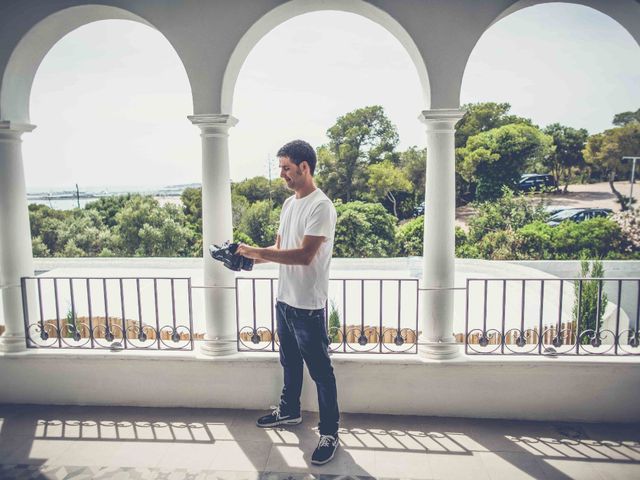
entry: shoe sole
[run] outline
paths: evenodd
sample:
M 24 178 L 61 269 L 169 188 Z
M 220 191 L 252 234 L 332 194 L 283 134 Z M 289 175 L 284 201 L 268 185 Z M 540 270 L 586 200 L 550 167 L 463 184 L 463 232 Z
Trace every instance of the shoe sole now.
M 319 461 L 310 460 L 313 465 L 323 465 L 329 462 L 334 458 L 335 454 L 337 451 L 340 444 L 338 439 L 338 442 L 334 451 L 332 455 L 326 460 L 321 462 Z
M 276 426 L 285 425 L 297 425 L 301 423 L 302 423 L 302 417 L 297 417 L 299 418 L 283 420 L 268 424 L 260 424 L 256 422 L 256 425 L 261 428 L 268 428 Z

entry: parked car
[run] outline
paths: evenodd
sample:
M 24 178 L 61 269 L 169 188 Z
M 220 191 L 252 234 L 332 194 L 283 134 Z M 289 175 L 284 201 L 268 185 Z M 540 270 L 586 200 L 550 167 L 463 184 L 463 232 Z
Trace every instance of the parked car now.
M 547 223 L 548 225 L 555 226 L 566 220 L 577 222 L 599 217 L 607 217 L 612 213 L 612 209 L 602 208 L 573 208 L 560 211 L 550 217 Z
M 543 188 L 557 188 L 557 184 L 556 180 L 554 176 L 550 174 L 523 174 L 518 184 L 517 188 L 521 191 L 539 191 Z

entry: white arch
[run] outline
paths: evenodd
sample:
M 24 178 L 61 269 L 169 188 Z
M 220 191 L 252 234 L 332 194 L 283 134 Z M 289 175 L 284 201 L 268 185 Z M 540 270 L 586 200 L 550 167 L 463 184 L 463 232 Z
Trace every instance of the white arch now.
M 572 4 L 590 8 L 610 17 L 612 19 L 632 36 L 640 47 L 640 5 L 632 0 L 624 0 L 617 2 L 611 2 L 608 0 L 517 0 L 507 7 L 500 11 L 481 33 L 476 40 L 468 54 L 459 84 L 459 90 L 458 97 L 462 92 L 462 83 L 468 66 L 469 60 L 478 43 L 484 34 L 496 23 L 506 17 L 516 12 L 526 8 L 543 4 L 558 3 Z
M 5 69 L 0 86 L 0 119 L 8 120 L 19 123 L 30 123 L 29 101 L 32 87 L 36 72 L 46 54 L 59 40 L 72 31 L 84 25 L 97 21 L 118 19 L 135 21 L 156 29 L 152 24 L 140 16 L 123 9 L 104 5 L 82 5 L 63 9 L 46 17 L 31 28 L 21 39 L 13 51 Z
M 412 38 L 400 23 L 387 13 L 380 9 L 362 0 L 292 0 L 271 10 L 252 25 L 237 44 L 229 60 L 224 74 L 221 91 L 221 112 L 232 114 L 234 88 L 241 68 L 249 53 L 262 37 L 278 25 L 296 16 L 317 11 L 335 10 L 358 14 L 375 22 L 390 32 L 404 47 L 415 65 L 423 91 L 424 109 L 428 109 L 430 105 L 431 94 L 427 69 L 424 60 Z

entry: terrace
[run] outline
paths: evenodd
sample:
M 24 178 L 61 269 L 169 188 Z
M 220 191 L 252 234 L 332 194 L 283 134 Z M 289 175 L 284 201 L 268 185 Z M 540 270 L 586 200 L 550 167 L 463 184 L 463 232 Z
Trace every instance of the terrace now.
M 278 398 L 280 372 L 270 306 L 273 302 L 274 271 L 266 267 L 240 279 L 207 258 L 176 260 L 141 259 L 33 260 L 20 137 L 35 128 L 29 120 L 29 93 L 34 75 L 46 51 L 69 31 L 98 19 L 127 19 L 154 26 L 167 37 L 184 63 L 192 87 L 194 110 L 189 118 L 202 134 L 203 245 L 232 237 L 228 134 L 233 125 L 233 88 L 245 56 L 266 32 L 296 14 L 332 8 L 360 14 L 384 26 L 403 44 L 414 62 L 424 90 L 424 104 L 415 106 L 425 124 L 431 166 L 427 172 L 424 258 L 382 260 L 375 268 L 347 260 L 334 262 L 329 330 L 343 416 L 342 452 L 322 473 L 368 477 L 450 478 L 636 478 L 639 474 L 638 433 L 640 380 L 638 365 L 640 298 L 637 262 L 606 262 L 607 279 L 577 281 L 577 262 L 503 263 L 464 262 L 454 259 L 454 138 L 463 68 L 476 41 L 493 22 L 533 2 L 451 2 L 439 6 L 382 0 L 372 3 L 353 0 L 269 2 L 188 3 L 174 11 L 147 1 L 105 1 L 99 6 L 76 0 L 53 2 L 23 1 L 18 10 L 11 1 L 0 6 L 0 79 L 0 282 L 4 331 L 0 339 L 0 460 L 2 477 L 52 476 L 181 478 L 196 472 L 201 477 L 270 478 L 303 476 L 312 471 L 307 453 L 315 442 L 315 393 L 307 376 L 302 402 L 307 421 L 296 429 L 255 431 L 254 416 Z M 579 1 L 614 18 L 640 41 L 640 10 L 636 2 Z M 578 323 L 573 312 L 587 290 L 595 294 L 595 316 L 604 323 Z

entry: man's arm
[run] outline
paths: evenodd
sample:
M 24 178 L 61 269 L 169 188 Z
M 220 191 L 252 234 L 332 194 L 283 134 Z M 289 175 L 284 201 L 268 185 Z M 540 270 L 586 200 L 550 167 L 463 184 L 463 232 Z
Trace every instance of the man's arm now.
M 279 249 L 280 237 L 278 237 L 275 248 L 271 247 L 264 248 L 252 247 L 242 244 L 238 248 L 237 253 L 249 258 L 252 258 L 260 263 L 265 261 L 278 263 L 288 265 L 309 265 L 315 256 L 325 238 L 324 236 L 316 236 L 304 235 L 301 248 L 289 249 Z
M 280 235 L 277 235 L 276 242 L 275 244 L 269 247 L 266 247 L 265 250 L 279 250 L 280 248 L 280 243 L 281 239 Z M 254 258 L 254 263 L 258 264 L 265 263 L 269 263 L 269 260 L 264 259 L 260 259 Z M 242 246 L 247 247 L 246 245 L 242 244 L 237 248 L 239 248 Z M 242 254 L 240 250 L 236 252 Z M 243 256 L 250 258 L 252 257 L 248 257 L 246 254 Z

